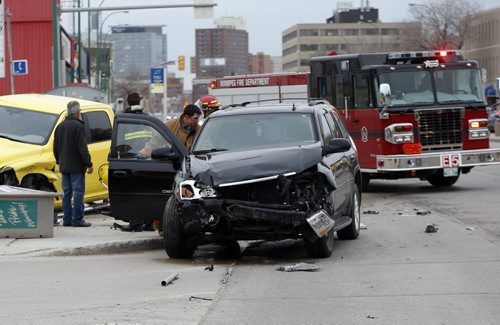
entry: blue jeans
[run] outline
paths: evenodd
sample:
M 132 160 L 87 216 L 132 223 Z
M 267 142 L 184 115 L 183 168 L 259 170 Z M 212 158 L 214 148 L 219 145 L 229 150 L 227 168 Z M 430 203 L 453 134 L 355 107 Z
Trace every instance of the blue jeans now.
M 85 173 L 62 173 L 62 182 L 63 196 L 62 205 L 64 214 L 63 223 L 66 224 L 77 224 L 83 222 L 84 210 L 85 175 Z M 73 200 L 73 206 L 72 203 L 72 198 Z

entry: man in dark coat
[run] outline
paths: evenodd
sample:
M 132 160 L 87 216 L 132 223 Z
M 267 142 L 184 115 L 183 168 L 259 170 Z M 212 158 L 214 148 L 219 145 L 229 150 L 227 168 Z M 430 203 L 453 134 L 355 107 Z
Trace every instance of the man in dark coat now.
M 53 152 L 60 171 L 62 175 L 63 200 L 62 204 L 64 213 L 63 226 L 84 227 L 88 227 L 92 225 L 84 220 L 85 171 L 90 174 L 94 171 L 88 148 L 83 121 L 81 119 L 80 104 L 76 101 L 72 101 L 67 104 L 67 116 L 63 122 L 57 126 L 54 139 Z

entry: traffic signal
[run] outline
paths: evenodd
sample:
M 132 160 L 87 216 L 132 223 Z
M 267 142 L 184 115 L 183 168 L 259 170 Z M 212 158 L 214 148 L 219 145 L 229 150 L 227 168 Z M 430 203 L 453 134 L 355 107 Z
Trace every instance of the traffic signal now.
M 183 55 L 179 55 L 178 58 L 178 70 L 180 71 L 184 71 L 185 69 L 185 56 Z

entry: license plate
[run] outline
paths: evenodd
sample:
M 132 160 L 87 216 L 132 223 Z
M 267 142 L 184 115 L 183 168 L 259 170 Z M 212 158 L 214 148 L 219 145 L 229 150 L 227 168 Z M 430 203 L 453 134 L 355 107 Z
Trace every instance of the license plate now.
M 458 176 L 458 168 L 454 167 L 456 168 L 444 168 L 443 171 L 443 176 L 445 177 L 449 177 Z
M 306 219 L 308 223 L 314 231 L 318 237 L 322 237 L 326 235 L 333 227 L 334 226 L 334 222 L 324 210 L 319 210 Z

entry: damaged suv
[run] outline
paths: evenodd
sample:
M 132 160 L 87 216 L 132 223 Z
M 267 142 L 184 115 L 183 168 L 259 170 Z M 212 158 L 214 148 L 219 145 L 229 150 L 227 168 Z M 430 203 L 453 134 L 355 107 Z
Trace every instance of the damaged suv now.
M 205 122 L 189 153 L 162 123 L 148 116 L 118 116 L 115 125 L 110 160 L 110 197 L 113 214 L 119 219 L 128 220 L 140 214 L 146 222 L 158 218 L 160 206 L 163 202 L 163 226 L 166 252 L 172 258 L 187 258 L 192 256 L 198 245 L 212 242 L 229 243 L 238 240 L 278 240 L 290 238 L 303 238 L 308 255 L 312 257 L 328 257 L 332 254 L 335 231 L 339 239 L 354 239 L 359 236 L 360 222 L 361 178 L 356 149 L 336 110 L 325 101 L 312 101 L 308 103 L 251 104 L 236 106 L 213 113 Z M 119 132 L 135 127 L 134 132 L 160 133 L 166 146 L 153 150 L 152 159 L 136 159 L 139 146 L 124 142 L 127 137 Z

